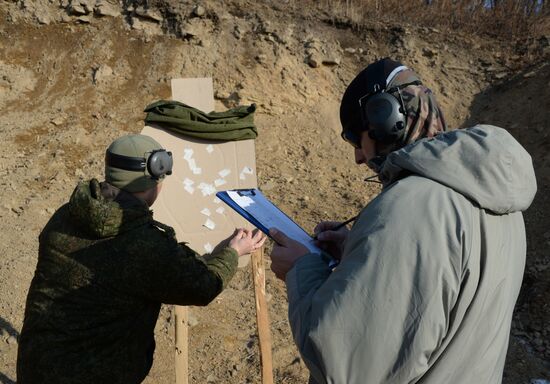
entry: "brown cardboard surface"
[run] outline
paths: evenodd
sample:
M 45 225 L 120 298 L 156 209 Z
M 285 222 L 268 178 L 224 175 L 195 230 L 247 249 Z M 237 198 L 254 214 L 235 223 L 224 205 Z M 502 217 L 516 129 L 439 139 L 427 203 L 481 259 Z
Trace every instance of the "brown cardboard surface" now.
M 173 154 L 174 163 L 173 174 L 164 180 L 162 192 L 152 208 L 156 220 L 174 227 L 178 241 L 185 241 L 193 249 L 200 254 L 208 253 L 221 241 L 230 236 L 236 227 L 251 227 L 243 218 L 214 196 L 216 191 L 239 188 L 256 188 L 257 184 L 254 140 L 227 142 L 203 141 L 168 132 L 161 128 L 151 125 L 143 128 L 142 133 L 152 137 Z M 204 111 L 213 111 L 214 105 L 212 79 L 176 79 L 172 81 L 172 98 Z M 242 259 L 239 264 L 246 264 L 248 260 Z

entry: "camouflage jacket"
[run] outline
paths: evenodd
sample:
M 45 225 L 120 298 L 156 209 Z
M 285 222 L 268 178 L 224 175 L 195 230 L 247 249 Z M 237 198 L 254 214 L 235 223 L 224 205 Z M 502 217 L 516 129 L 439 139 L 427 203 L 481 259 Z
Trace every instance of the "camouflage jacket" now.
M 141 383 L 151 367 L 154 348 L 154 329 L 161 303 L 184 305 L 206 305 L 222 291 L 235 272 L 237 265 L 237 252 L 230 248 L 224 248 L 204 260 L 186 246 L 176 241 L 173 229 L 153 221 L 152 213 L 146 204 L 132 195 L 94 179 L 77 185 L 69 201 L 54 214 L 40 235 L 38 265 L 28 293 L 24 322 L 20 338 L 17 366 L 18 383 Z

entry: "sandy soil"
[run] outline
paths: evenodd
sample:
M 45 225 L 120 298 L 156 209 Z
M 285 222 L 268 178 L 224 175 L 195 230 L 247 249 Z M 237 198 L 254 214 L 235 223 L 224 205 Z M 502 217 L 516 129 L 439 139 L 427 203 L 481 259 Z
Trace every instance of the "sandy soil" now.
M 141 9 L 132 1 L 100 7 L 93 1 L 0 1 L 0 100 L 2 144 L 0 173 L 0 383 L 14 383 L 17 340 L 22 323 L 26 294 L 37 260 L 37 235 L 57 207 L 66 201 L 78 180 L 102 176 L 103 150 L 114 138 L 129 132 L 139 132 L 143 126 L 143 108 L 152 101 L 170 96 L 170 78 L 211 76 L 214 80 L 217 110 L 254 102 L 259 106 L 256 119 L 260 134 L 256 142 L 259 184 L 266 194 L 308 230 L 321 220 L 347 218 L 357 213 L 378 191 L 377 187 L 361 181 L 369 171 L 354 165 L 350 148 L 339 138 L 338 103 L 345 86 L 363 66 L 378 57 L 391 56 L 411 65 L 437 94 L 452 128 L 483 122 L 506 127 L 533 155 L 539 186 L 537 198 L 525 215 L 529 244 L 524 286 L 516 311 L 504 379 L 504 384 L 526 383 L 535 378 L 550 379 L 550 231 L 548 187 L 550 182 L 550 142 L 547 127 L 550 116 L 550 53 L 548 37 L 518 41 L 501 41 L 406 25 L 369 24 L 363 29 L 352 29 L 345 20 L 336 20 L 311 2 L 242 1 L 203 1 L 198 9 L 192 1 L 150 1 L 148 10 Z M 228 288 L 207 308 L 191 308 L 190 349 L 190 375 L 192 383 L 260 383 L 260 370 L 250 269 L 240 269 Z M 287 320 L 285 286 L 268 270 L 267 283 L 273 344 L 274 374 L 276 383 L 304 383 L 308 373 L 292 341 Z M 163 307 L 156 329 L 157 347 L 155 362 L 146 383 L 174 382 L 172 307 Z

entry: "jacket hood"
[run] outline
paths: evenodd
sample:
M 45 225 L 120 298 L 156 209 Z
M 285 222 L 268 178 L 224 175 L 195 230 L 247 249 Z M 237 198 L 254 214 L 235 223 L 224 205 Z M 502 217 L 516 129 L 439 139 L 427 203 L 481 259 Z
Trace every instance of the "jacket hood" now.
M 522 211 L 529 207 L 537 190 L 536 180 L 531 157 L 523 147 L 504 129 L 488 125 L 479 125 L 471 128 L 456 130 L 440 134 L 432 138 L 421 140 L 389 154 L 380 171 L 380 178 L 385 186 L 407 175 L 414 174 L 428 178 L 447 186 L 475 202 L 482 208 L 500 214 Z
M 132 195 L 113 186 L 107 183 L 99 183 L 95 178 L 88 182 L 80 182 L 75 189 L 70 199 L 68 208 L 71 217 L 76 225 L 95 238 L 104 238 L 114 236 L 152 221 L 152 213 L 146 203 L 138 199 Z

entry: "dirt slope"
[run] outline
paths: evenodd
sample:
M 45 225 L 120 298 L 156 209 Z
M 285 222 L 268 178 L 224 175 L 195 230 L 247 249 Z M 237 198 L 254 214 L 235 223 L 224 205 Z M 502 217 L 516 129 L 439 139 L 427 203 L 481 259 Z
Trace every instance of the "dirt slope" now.
M 484 122 L 507 127 L 533 155 L 540 190 L 531 209 L 525 215 L 529 244 L 525 282 L 515 319 L 504 383 L 526 383 L 535 378 L 550 378 L 550 306 L 550 256 L 547 251 L 550 241 L 548 189 L 550 174 L 548 126 L 550 119 L 550 75 L 548 39 L 513 42 L 484 39 L 425 28 L 371 23 L 359 30 L 350 28 L 344 19 L 338 21 L 311 2 L 282 2 L 203 1 L 198 8 L 193 1 L 149 1 L 149 9 L 141 8 L 137 2 L 111 3 L 51 1 L 0 1 L 0 103 L 3 150 L 0 154 L 0 383 L 15 383 L 15 363 L 18 333 L 22 323 L 26 293 L 36 265 L 38 233 L 57 207 L 66 201 L 78 180 L 102 176 L 103 150 L 113 139 L 127 132 L 139 132 L 143 126 L 143 108 L 150 102 L 170 96 L 170 78 L 211 76 L 214 80 L 218 109 L 255 102 L 259 107 L 256 120 L 260 134 L 256 142 L 259 183 L 267 195 L 306 228 L 311 228 L 320 220 L 350 218 L 379 191 L 376 186 L 361 182 L 368 170 L 354 166 L 350 148 L 339 139 L 338 103 L 346 84 L 366 64 L 378 57 L 392 56 L 415 68 L 439 98 L 451 126 L 458 127 Z M 207 308 L 191 308 L 190 373 L 193 383 L 260 383 L 253 294 L 249 270 L 240 270 L 228 289 Z M 275 373 L 277 383 L 303 383 L 308 374 L 292 342 L 286 317 L 286 299 L 284 285 L 267 272 Z M 173 327 L 170 307 L 163 307 L 156 329 L 157 349 L 154 366 L 146 383 L 173 383 Z

